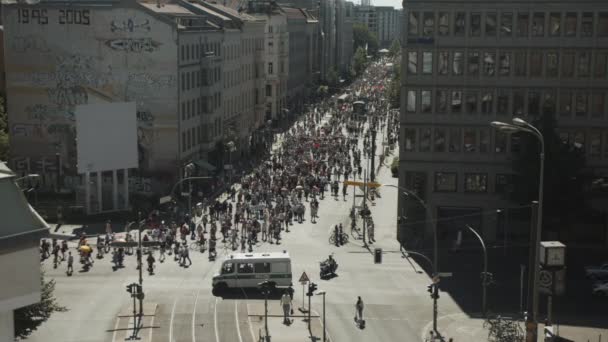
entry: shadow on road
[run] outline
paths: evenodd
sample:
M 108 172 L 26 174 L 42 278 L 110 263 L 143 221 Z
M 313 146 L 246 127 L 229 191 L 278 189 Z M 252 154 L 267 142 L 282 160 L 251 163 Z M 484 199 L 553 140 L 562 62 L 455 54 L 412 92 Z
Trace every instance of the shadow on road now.
M 246 300 L 247 299 L 262 300 L 266 297 L 256 289 L 228 289 L 215 294 L 214 292 L 214 296 L 224 299 Z M 279 300 L 283 294 L 283 290 L 277 289 L 269 294 L 268 297 L 269 300 Z

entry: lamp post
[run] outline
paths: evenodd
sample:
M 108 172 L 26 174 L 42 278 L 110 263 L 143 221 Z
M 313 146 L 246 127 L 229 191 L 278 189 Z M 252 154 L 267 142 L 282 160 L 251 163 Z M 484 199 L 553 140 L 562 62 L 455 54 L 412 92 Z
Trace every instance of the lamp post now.
M 326 312 L 325 307 L 326 309 L 325 300 L 326 291 L 322 290 L 317 292 L 317 295 L 322 295 L 323 297 L 323 337 L 322 342 L 326 342 Z
M 527 314 L 527 327 L 526 332 L 527 336 L 526 341 L 535 341 L 537 333 L 539 296 L 540 258 L 540 247 L 542 228 L 543 198 L 544 172 L 545 148 L 544 138 L 542 133 L 537 128 L 520 118 L 513 118 L 512 123 L 507 123 L 496 121 L 491 122 L 491 126 L 504 133 L 526 132 L 535 136 L 540 142 L 541 148 L 539 157 L 540 161 L 540 166 L 537 213 L 536 234 L 531 236 L 536 240 L 531 243 L 530 253 L 535 256 L 530 258 L 529 286 L 532 290 L 532 303 L 528 298 L 528 312 L 532 312 L 532 315 Z
M 438 242 L 437 229 L 436 222 L 433 221 L 433 217 L 432 212 L 423 200 L 412 191 L 402 187 L 396 185 L 390 184 L 381 184 L 381 186 L 392 187 L 401 190 L 405 196 L 414 198 L 423 206 L 425 210 L 428 214 L 430 218 L 431 223 L 433 227 L 433 244 L 434 246 L 432 268 L 433 266 L 433 277 L 437 276 L 439 271 L 438 266 Z M 434 306 L 433 315 L 433 330 L 437 333 L 437 298 L 433 297 L 433 308 Z
M 22 177 L 18 178 L 17 178 L 13 181 L 16 183 L 22 180 L 29 178 L 37 178 L 41 175 L 33 173 L 35 174 L 28 174 Z
M 482 282 L 482 313 L 484 317 L 486 316 L 487 290 L 487 274 L 488 276 L 487 269 L 487 252 L 485 244 L 482 238 L 471 226 L 467 224 L 466 227 L 469 230 L 474 234 L 481 243 L 484 255 L 483 267 Z

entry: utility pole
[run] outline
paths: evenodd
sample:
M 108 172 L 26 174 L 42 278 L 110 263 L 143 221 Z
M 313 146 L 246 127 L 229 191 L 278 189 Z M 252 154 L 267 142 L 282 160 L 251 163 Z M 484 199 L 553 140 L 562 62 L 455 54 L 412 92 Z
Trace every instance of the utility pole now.
M 375 162 L 376 142 L 376 129 L 373 121 L 372 119 L 371 126 L 371 166 L 370 177 L 371 181 L 375 181 Z
M 368 182 L 367 175 L 367 170 L 364 170 L 364 189 L 363 204 L 362 213 L 365 215 L 362 215 L 363 222 L 362 225 L 362 240 L 365 248 L 367 248 L 366 234 L 367 222 L 366 224 L 367 218 L 367 206 L 366 204 L 368 192 L 367 189 L 368 189 L 367 182 Z
M 144 297 L 143 288 L 143 271 L 142 256 L 143 258 L 142 239 L 141 237 L 142 233 L 142 221 L 141 216 L 142 216 L 141 212 L 138 212 L 138 248 L 139 252 L 137 257 L 138 261 L 139 273 L 139 289 L 142 290 L 138 293 L 139 305 L 139 325 L 140 327 L 142 322 L 143 316 L 143 301 Z

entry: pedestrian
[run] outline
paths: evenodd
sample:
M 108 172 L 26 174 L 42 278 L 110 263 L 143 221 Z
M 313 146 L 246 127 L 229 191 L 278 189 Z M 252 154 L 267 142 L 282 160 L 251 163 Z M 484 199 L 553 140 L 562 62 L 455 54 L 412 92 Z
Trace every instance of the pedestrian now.
M 341 243 L 340 241 L 341 239 L 339 231 L 339 226 L 337 225 L 336 224 L 334 228 L 335 246 L 338 247 L 339 247 Z
M 361 296 L 358 296 L 358 299 L 355 306 L 356 308 L 356 312 L 355 321 L 359 323 L 359 322 L 363 321 L 363 316 L 364 304 L 362 300 Z
M 289 286 L 287 289 L 287 291 L 292 301 L 293 301 L 294 293 L 295 292 L 293 288 L 293 284 L 291 282 Z
M 67 265 L 67 275 L 70 276 L 72 275 L 73 271 L 73 265 L 74 259 L 70 250 L 68 254 Z
M 289 324 L 291 323 L 290 318 L 289 319 L 291 310 L 292 300 L 287 290 L 286 290 L 282 296 L 280 302 L 282 306 L 284 315 L 284 319 L 283 323 L 285 324 Z
M 159 260 L 160 263 L 163 263 L 165 259 L 166 245 L 166 241 L 161 241 L 159 248 L 160 249 Z
M 192 264 L 192 262 L 189 256 L 189 250 L 187 246 L 183 246 L 183 266 L 186 267 L 185 263 L 187 259 L 189 263 L 188 266 L 191 266 Z

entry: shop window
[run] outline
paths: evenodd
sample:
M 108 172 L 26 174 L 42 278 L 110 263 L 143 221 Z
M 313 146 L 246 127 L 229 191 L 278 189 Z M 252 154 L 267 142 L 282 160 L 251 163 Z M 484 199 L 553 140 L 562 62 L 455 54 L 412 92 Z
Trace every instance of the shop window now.
M 560 93 L 559 106 L 559 110 L 560 116 L 565 117 L 570 117 L 572 113 L 572 92 L 565 90 L 561 90 Z
M 416 91 L 414 90 L 408 90 L 407 92 L 406 105 L 406 111 L 409 113 L 416 113 Z
M 447 172 L 435 172 L 435 192 L 457 192 L 457 173 Z
M 459 128 L 450 128 L 449 133 L 449 152 L 460 152 L 461 140 L 461 129 Z
M 477 114 L 478 108 L 477 109 L 478 96 L 478 92 L 473 90 L 469 90 L 466 94 L 466 110 L 467 114 Z
M 598 15 L 598 36 L 604 37 L 608 36 L 608 12 L 600 12 Z
M 510 37 L 512 36 L 513 26 L 513 13 L 501 13 L 501 24 L 500 33 L 502 37 Z
M 554 78 L 558 76 L 559 66 L 559 56 L 558 52 L 553 51 L 548 53 L 547 54 L 546 71 L 546 75 L 547 77 Z
M 419 13 L 417 12 L 410 12 L 409 14 L 408 27 L 408 35 L 415 36 L 419 35 Z
M 548 89 L 543 92 L 543 96 L 541 106 L 541 113 L 543 113 L 547 111 L 551 113 L 555 113 L 556 111 L 556 100 L 555 93 L 553 89 Z
M 417 59 L 418 55 L 417 52 L 413 51 L 414 52 L 410 51 L 409 53 L 408 51 L 408 74 L 413 75 L 417 74 L 417 66 L 418 62 Z
M 510 152 L 513 153 L 520 153 L 521 151 L 521 133 L 517 133 L 509 135 L 511 148 Z
M 576 117 L 581 117 L 581 118 L 586 116 L 588 109 L 588 95 L 584 92 L 581 91 L 576 93 L 575 98 L 575 113 Z
M 528 115 L 537 116 L 540 114 L 540 96 L 539 92 L 535 91 L 529 91 L 528 94 Z
M 434 34 L 434 29 L 435 23 L 434 12 L 424 12 L 423 17 L 423 35 L 426 36 L 433 36 Z
M 502 132 L 498 131 L 495 130 L 495 153 L 499 154 L 504 153 L 506 153 L 507 143 L 507 134 Z
M 567 12 L 565 18 L 565 36 L 570 37 L 575 37 L 577 33 L 577 13 L 575 12 Z
M 529 13 L 518 13 L 517 20 L 517 36 L 520 37 L 528 37 L 529 23 Z
M 562 78 L 570 78 L 574 77 L 575 56 L 575 52 L 565 52 L 564 54 L 563 52 L 562 65 Z
M 524 94 L 522 90 L 516 90 L 514 91 L 513 92 L 513 116 L 520 117 L 524 115 Z
M 424 113 L 431 113 L 432 111 L 432 101 L 431 96 L 432 92 L 428 90 L 425 90 L 421 91 L 421 112 Z
M 591 112 L 592 117 L 597 118 L 601 118 L 604 116 L 605 100 L 605 96 L 606 96 L 605 92 L 594 92 L 592 95 L 592 114 Z
M 479 138 L 480 145 L 479 143 L 479 151 L 482 153 L 488 153 L 490 150 L 490 129 L 486 128 L 483 128 L 479 130 L 480 137 Z
M 511 53 L 502 51 L 499 56 L 499 75 L 502 76 L 510 76 L 511 64 Z
M 470 36 L 475 37 L 479 37 L 481 33 L 481 14 L 479 13 L 471 13 L 470 26 Z
M 451 98 L 451 113 L 458 114 L 460 114 L 462 110 L 462 98 L 463 92 L 461 91 L 452 91 Z
M 542 77 L 543 65 L 543 53 L 540 51 L 532 51 L 530 54 L 530 76 L 533 77 Z
M 484 52 L 484 76 L 489 77 L 491 77 L 495 75 L 496 58 L 496 53 L 492 52 Z
M 463 151 L 468 152 L 476 152 L 477 146 L 477 139 L 476 130 L 471 128 L 466 128 L 464 129 L 463 142 Z
M 523 77 L 527 76 L 527 56 L 525 51 L 518 51 L 514 53 L 514 75 L 518 77 Z
M 543 37 L 544 35 L 545 19 L 545 13 L 540 12 L 536 12 L 533 14 L 532 25 L 532 36 L 537 37 Z
M 582 131 L 576 131 L 574 135 L 574 139 L 573 146 L 583 151 L 585 151 L 585 133 Z
M 488 90 L 490 91 L 485 91 L 482 93 L 481 104 L 481 110 L 482 114 L 484 114 L 488 115 L 493 113 L 494 95 L 493 90 Z
M 496 26 L 497 24 L 497 14 L 495 13 L 486 13 L 485 20 L 485 36 L 488 37 L 495 37 L 497 32 Z
M 559 12 L 552 12 L 554 13 L 550 13 L 549 26 L 549 34 L 552 36 L 560 36 L 561 34 L 561 13 Z
M 509 112 L 509 103 L 510 99 L 509 90 L 505 89 L 500 89 L 498 90 L 497 101 L 497 114 L 500 115 L 507 115 Z
M 595 131 L 591 133 L 589 137 L 590 141 L 590 154 L 591 158 L 595 159 L 599 159 L 601 156 L 601 133 L 597 131 Z
M 466 173 L 465 176 L 465 192 L 476 192 L 480 193 L 483 192 L 487 192 L 487 174 L 477 173 Z
M 444 36 L 449 35 L 449 29 L 450 25 L 449 20 L 449 13 L 447 12 L 441 12 L 439 13 L 438 22 L 438 33 L 440 36 Z
M 422 130 L 421 128 L 420 145 L 420 152 L 430 152 L 431 142 L 431 129 L 429 128 L 423 128 Z
M 466 13 L 464 12 L 456 12 L 454 22 L 454 35 L 459 36 L 464 36 L 466 28 Z
M 591 56 L 590 52 L 584 51 L 582 51 L 578 53 L 578 57 L 577 70 L 578 77 L 588 77 L 590 73 L 590 68 Z
M 417 133 L 416 129 L 405 129 L 405 133 L 404 146 L 406 151 L 412 152 L 416 150 Z
M 452 74 L 455 75 L 461 75 L 463 74 L 464 64 L 464 56 L 463 52 L 454 52 L 454 56 L 452 70 Z
M 608 55 L 608 51 L 604 50 L 601 50 L 596 52 L 595 57 L 595 64 L 594 73 L 596 78 L 601 79 L 606 79 L 607 77 Z
M 435 128 L 434 131 L 434 152 L 445 152 L 446 150 L 446 129 L 444 128 Z
M 438 57 L 439 55 L 438 62 L 438 71 L 439 75 L 448 75 L 449 65 L 449 52 L 445 51 L 440 51 Z
M 594 14 L 591 12 L 584 12 L 586 13 L 582 13 L 581 24 L 581 35 L 584 37 L 589 37 L 593 36 L 593 18 Z
M 423 52 L 422 54 L 423 60 L 422 73 L 427 75 L 432 74 L 433 70 L 433 53 L 431 52 Z
M 447 112 L 448 108 L 448 91 L 446 90 L 437 90 L 436 93 L 436 97 L 435 101 L 436 101 L 435 111 L 440 114 L 443 114 Z
M 495 192 L 501 194 L 506 194 L 511 191 L 511 190 L 513 186 L 513 175 L 507 174 L 496 174 L 495 185 Z
M 468 75 L 471 76 L 478 76 L 479 74 L 479 61 L 480 55 L 478 51 L 471 51 L 469 52 L 468 53 Z

